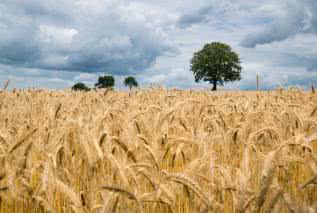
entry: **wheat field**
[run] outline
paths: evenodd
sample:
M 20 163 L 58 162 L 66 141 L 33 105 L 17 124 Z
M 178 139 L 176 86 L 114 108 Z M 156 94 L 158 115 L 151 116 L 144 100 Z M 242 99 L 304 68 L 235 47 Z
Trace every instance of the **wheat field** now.
M 71 92 L 67 91 L 27 90 L 0 92 L 0 212 L 182 212 L 316 212 L 317 208 L 317 94 L 302 91 L 294 89 L 265 92 L 225 92 L 166 90 L 158 88 L 151 88 L 130 93 L 110 91 Z

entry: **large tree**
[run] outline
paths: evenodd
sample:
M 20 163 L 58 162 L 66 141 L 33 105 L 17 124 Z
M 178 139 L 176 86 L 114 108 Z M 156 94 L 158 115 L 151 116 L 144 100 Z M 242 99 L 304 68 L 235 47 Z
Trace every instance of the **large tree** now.
M 201 80 L 206 81 L 213 85 L 212 90 L 217 90 L 217 85 L 221 85 L 225 82 L 241 80 L 241 71 L 242 69 L 240 59 L 238 54 L 232 50 L 230 46 L 224 43 L 218 42 L 212 42 L 204 45 L 203 49 L 195 53 L 191 61 L 191 70 L 194 74 L 196 83 Z
M 124 85 L 129 87 L 130 93 L 132 88 L 133 87 L 138 87 L 138 83 L 134 77 L 133 76 L 129 76 L 125 78 L 124 81 Z
M 98 81 L 95 85 L 97 88 L 102 88 L 113 89 L 113 88 L 115 84 L 115 80 L 113 76 L 99 76 Z

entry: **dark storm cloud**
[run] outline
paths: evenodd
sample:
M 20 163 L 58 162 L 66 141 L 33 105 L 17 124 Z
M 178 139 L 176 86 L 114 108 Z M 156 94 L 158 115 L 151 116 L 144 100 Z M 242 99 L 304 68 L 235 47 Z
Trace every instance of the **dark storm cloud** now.
M 97 72 L 105 71 L 117 74 L 129 74 L 139 72 L 153 64 L 158 56 L 168 53 L 175 53 L 176 48 L 169 42 L 160 26 L 155 26 L 150 18 L 128 7 L 128 3 L 121 1 L 72 1 L 50 0 L 46 1 L 36 0 L 25 1 L 21 0 L 5 0 L 0 3 L 0 63 L 14 65 L 20 67 L 26 67 L 53 70 Z

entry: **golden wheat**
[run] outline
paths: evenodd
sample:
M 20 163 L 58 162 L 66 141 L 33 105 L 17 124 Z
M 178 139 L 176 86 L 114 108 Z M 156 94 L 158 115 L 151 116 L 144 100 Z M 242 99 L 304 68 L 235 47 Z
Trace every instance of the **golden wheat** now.
M 262 92 L 196 91 L 166 90 L 159 88 L 151 88 L 132 93 L 109 91 L 70 92 L 65 91 L 27 90 L 1 91 L 0 99 L 0 213 L 9 212 L 317 212 L 317 93 L 303 92 L 297 89 Z

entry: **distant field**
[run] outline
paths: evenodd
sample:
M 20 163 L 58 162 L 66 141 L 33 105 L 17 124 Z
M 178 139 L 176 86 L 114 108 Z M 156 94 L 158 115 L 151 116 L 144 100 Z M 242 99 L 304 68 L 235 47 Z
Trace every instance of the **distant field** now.
M 316 212 L 317 196 L 317 94 L 299 91 L 243 92 L 229 92 L 189 91 L 150 89 L 131 93 L 115 92 L 25 91 L 0 93 L 0 212 L 164 212 Z

